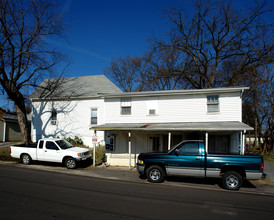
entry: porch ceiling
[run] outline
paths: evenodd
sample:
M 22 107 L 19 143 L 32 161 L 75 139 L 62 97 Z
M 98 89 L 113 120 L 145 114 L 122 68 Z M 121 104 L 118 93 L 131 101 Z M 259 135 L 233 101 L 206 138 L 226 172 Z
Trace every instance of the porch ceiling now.
M 241 122 L 231 121 L 227 122 L 226 121 L 222 122 L 191 122 L 157 123 L 108 123 L 91 127 L 90 129 L 96 130 L 107 131 L 111 130 L 112 131 L 236 131 L 253 130 L 253 128 Z

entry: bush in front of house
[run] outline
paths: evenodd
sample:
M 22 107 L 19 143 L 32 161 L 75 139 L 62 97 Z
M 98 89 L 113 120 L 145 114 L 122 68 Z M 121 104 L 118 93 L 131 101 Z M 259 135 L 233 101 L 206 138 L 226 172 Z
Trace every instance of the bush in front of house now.
M 77 136 L 75 136 L 73 140 L 71 137 L 65 138 L 65 140 L 66 140 L 73 145 L 83 145 L 83 140 Z

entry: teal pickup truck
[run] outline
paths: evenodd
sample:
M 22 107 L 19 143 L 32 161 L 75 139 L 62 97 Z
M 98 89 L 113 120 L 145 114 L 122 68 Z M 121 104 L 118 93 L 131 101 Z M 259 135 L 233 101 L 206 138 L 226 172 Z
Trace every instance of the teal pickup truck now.
M 137 169 L 140 175 L 146 175 L 149 182 L 158 183 L 163 182 L 166 176 L 182 176 L 208 178 L 222 178 L 223 187 L 230 190 L 238 190 L 241 186 L 243 182 L 243 179 L 263 179 L 267 176 L 263 172 L 264 164 L 262 156 L 256 155 L 220 154 L 205 154 L 205 145 L 203 141 L 184 141 L 175 146 L 167 153 L 142 153 L 138 156 Z

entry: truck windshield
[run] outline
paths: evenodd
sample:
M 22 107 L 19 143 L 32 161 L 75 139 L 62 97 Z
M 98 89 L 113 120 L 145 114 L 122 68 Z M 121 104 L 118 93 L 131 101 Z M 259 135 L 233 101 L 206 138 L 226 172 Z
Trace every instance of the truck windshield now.
M 60 140 L 56 141 L 56 142 L 61 149 L 68 149 L 74 147 L 74 146 L 65 140 Z

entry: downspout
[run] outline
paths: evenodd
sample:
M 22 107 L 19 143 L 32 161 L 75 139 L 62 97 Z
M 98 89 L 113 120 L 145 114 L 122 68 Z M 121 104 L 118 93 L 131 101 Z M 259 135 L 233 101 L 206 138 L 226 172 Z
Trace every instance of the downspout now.
M 6 142 L 6 120 L 4 119 L 2 119 L 4 123 L 3 136 L 3 142 Z

